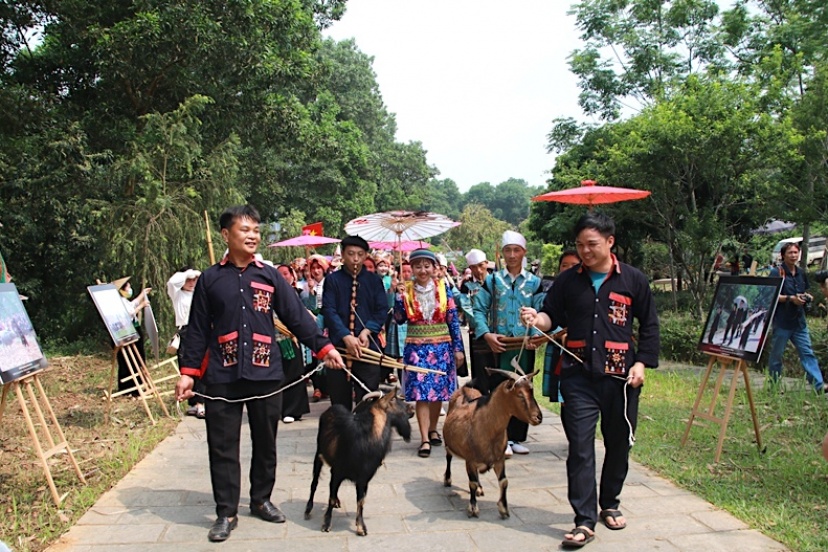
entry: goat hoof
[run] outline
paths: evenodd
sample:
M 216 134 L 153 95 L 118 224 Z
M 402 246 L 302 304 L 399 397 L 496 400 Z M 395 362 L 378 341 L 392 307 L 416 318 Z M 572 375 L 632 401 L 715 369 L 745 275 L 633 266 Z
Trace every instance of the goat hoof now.
M 333 503 L 333 507 L 336 508 L 341 508 L 341 504 L 339 499 L 337 498 L 336 498 Z
M 447 487 L 451 487 L 452 485 L 452 480 L 449 478 L 444 480 L 444 486 Z
M 478 488 L 476 492 L 476 496 L 480 497 L 484 496 L 484 491 L 482 487 L 483 486 L 479 487 Z
M 510 512 L 506 509 L 501 509 L 499 506 L 499 511 L 501 519 L 506 519 L 510 518 Z
M 331 527 L 330 524 L 323 524 L 321 528 L 321 531 L 324 532 L 329 532 L 331 531 Z
M 367 531 L 364 527 L 362 528 L 357 528 L 356 533 L 359 536 L 365 536 L 367 535 Z
M 469 506 L 467 509 L 467 517 L 472 518 L 472 517 L 476 518 L 479 517 L 479 508 L 476 506 Z
M 308 511 L 304 513 L 304 519 L 307 520 L 311 519 L 311 513 L 312 512 Z

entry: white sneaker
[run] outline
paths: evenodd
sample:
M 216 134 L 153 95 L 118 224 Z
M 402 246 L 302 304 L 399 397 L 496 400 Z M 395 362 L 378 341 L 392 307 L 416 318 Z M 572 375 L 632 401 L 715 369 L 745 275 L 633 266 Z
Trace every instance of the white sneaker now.
M 510 441 L 508 444 L 514 454 L 529 454 L 530 450 L 524 445 L 520 443 Z
M 444 416 L 446 415 L 446 411 L 444 407 L 441 407 L 440 413 L 439 416 Z
M 505 458 L 511 458 L 513 454 L 513 451 L 509 443 L 507 443 L 507 446 L 505 450 Z
M 295 421 L 294 417 L 288 416 L 286 416 L 281 420 L 285 423 L 292 423 Z

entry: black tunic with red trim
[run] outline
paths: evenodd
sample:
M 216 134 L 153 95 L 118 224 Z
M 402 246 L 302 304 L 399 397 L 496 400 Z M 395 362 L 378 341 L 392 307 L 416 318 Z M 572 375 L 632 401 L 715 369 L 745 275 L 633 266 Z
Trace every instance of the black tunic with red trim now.
M 254 260 L 244 269 L 239 269 L 226 258 L 203 272 L 195 287 L 181 362 L 181 374 L 202 378 L 208 384 L 231 383 L 242 379 L 256 381 L 281 381 L 285 379 L 279 347 L 274 345 L 275 330 L 273 316 L 274 310 L 280 320 L 300 341 L 322 358 L 334 347 L 322 334 L 295 291 L 273 267 Z
M 563 354 L 562 378 L 574 370 L 585 369 L 593 375 L 614 375 L 625 376 L 634 362 L 640 362 L 649 367 L 657 367 L 660 343 L 658 319 L 653 297 L 646 276 L 632 266 L 618 262 L 613 254 L 614 268 L 610 271 L 596 294 L 589 271 L 581 265 L 563 272 L 557 279 L 546 297 L 541 311 L 550 317 L 553 328 L 557 326 L 568 328 L 567 347 L 585 362 L 583 366 L 569 355 Z M 633 318 L 639 321 L 638 341 L 637 348 L 633 338 Z

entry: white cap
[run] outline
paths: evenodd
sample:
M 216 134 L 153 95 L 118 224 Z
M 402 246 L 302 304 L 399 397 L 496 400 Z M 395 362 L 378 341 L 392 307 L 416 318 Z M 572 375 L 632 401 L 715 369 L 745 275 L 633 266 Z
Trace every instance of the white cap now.
M 501 247 L 505 247 L 509 245 L 517 245 L 526 250 L 526 241 L 523 235 L 514 231 L 508 230 L 503 233 Z
M 447 267 L 448 265 L 447 259 L 444 254 L 440 253 L 437 253 L 436 256 L 438 262 L 440 266 Z
M 486 254 L 482 251 L 478 249 L 471 249 L 465 256 L 468 266 L 476 265 L 481 263 L 487 261 Z

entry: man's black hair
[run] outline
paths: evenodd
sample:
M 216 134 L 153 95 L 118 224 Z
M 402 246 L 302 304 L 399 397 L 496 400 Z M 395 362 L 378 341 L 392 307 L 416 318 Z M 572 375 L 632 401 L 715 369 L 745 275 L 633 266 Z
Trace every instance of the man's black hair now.
M 564 249 L 559 258 L 558 266 L 560 267 L 564 259 L 564 258 L 568 257 L 573 256 L 579 259 L 580 262 L 580 257 L 576 249 Z
M 602 213 L 594 212 L 588 212 L 580 217 L 575 226 L 573 235 L 578 236 L 584 229 L 591 229 L 595 230 L 605 238 L 615 235 L 615 224 L 612 218 Z
M 786 243 L 782 245 L 781 252 L 781 254 L 784 258 L 784 256 L 788 250 L 792 247 L 797 247 L 798 250 L 801 251 L 801 248 L 799 243 L 795 242 L 786 242 Z
M 251 205 L 241 205 L 228 208 L 220 215 L 220 229 L 227 229 L 231 228 L 235 220 L 243 218 L 248 218 L 257 223 L 261 222 L 260 216 L 257 210 Z

